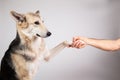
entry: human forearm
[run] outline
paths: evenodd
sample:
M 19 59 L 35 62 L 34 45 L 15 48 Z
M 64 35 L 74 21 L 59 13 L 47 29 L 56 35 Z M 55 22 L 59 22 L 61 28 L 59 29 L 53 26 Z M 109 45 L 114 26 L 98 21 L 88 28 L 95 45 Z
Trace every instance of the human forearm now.
M 103 40 L 90 38 L 81 37 L 80 39 L 84 41 L 86 44 L 100 49 L 108 51 L 112 51 L 119 50 L 120 49 L 120 45 L 118 44 L 120 44 L 120 40 L 119 39 L 117 40 Z

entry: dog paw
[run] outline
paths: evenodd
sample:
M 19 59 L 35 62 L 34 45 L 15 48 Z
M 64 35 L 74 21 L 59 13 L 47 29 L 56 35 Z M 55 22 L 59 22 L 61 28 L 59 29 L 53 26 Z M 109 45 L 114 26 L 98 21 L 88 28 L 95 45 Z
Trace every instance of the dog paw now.
M 71 43 L 67 41 L 64 41 L 63 43 L 66 47 L 70 47 L 71 45 Z

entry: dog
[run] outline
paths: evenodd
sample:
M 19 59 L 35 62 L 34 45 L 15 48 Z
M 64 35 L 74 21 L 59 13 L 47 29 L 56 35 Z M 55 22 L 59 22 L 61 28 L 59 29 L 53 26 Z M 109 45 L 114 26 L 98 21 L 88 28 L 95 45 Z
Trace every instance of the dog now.
M 27 14 L 23 14 L 13 11 L 11 11 L 11 14 L 14 19 L 16 23 L 16 36 L 14 40 L 13 40 L 9 46 L 9 47 L 5 53 L 1 61 L 0 76 L 0 80 L 32 80 L 38 68 L 38 63 L 41 59 L 45 59 L 43 60 L 48 61 L 55 55 L 66 47 L 70 46 L 68 45 L 70 44 L 66 41 L 63 41 L 63 42 L 59 44 L 55 47 L 49 50 L 46 47 L 45 43 L 44 38 L 51 36 L 51 32 L 45 27 L 44 22 L 43 22 L 39 13 L 39 11 L 26 13 Z

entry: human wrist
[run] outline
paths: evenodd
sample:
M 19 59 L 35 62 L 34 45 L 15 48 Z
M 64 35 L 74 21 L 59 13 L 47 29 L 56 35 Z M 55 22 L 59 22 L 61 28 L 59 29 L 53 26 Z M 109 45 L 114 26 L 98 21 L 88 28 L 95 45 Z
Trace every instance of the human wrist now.
M 91 45 L 90 44 L 89 38 L 85 37 L 81 37 L 80 39 L 86 43 L 87 45 Z

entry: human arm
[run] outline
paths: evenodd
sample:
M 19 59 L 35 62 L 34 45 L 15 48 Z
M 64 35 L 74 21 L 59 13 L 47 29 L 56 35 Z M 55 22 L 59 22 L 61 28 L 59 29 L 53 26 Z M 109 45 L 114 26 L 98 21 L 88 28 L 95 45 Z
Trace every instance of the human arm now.
M 83 37 L 74 37 L 73 40 L 72 47 L 77 47 L 75 48 L 84 47 L 84 46 L 82 46 L 80 41 L 83 41 L 85 46 L 85 43 L 87 45 L 89 45 L 103 50 L 108 51 L 112 51 L 119 50 L 120 48 L 120 39 L 112 40 L 108 40 L 98 39 Z M 78 45 L 79 44 L 81 45 Z

